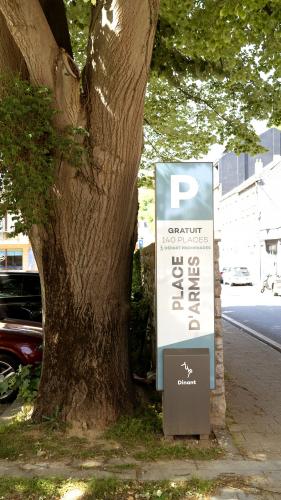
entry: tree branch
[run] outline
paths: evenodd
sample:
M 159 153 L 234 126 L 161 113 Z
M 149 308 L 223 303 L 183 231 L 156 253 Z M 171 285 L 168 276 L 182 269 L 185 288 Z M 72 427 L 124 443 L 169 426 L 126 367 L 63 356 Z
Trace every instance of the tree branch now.
M 68 126 L 78 126 L 80 107 L 80 77 L 78 69 L 68 53 L 64 48 L 58 46 L 51 29 L 56 33 L 53 23 L 50 27 L 40 4 L 40 0 L 1 0 L 0 5 L 0 10 L 5 18 L 11 36 L 18 47 L 26 63 L 29 73 L 31 84 L 46 86 L 54 92 L 55 107 L 61 112 L 56 115 L 55 122 L 61 128 Z M 46 0 L 44 9 L 48 3 L 53 0 Z M 63 14 L 60 9 L 57 13 Z M 61 22 L 66 21 L 66 18 Z
M 145 116 L 144 119 L 144 124 L 152 128 L 153 130 L 158 136 L 163 137 L 166 135 L 164 134 L 156 128 L 154 124 L 152 124 Z
M 156 155 L 160 157 L 161 156 L 160 153 L 155 145 L 152 141 L 147 138 L 149 137 L 145 137 L 145 143 L 149 144 L 156 154 Z M 145 121 L 147 125 L 152 126 L 145 120 L 143 121 Z
M 5 72 L 16 74 L 20 74 L 24 78 L 28 78 L 28 72 L 26 64 L 14 40 L 9 31 L 4 16 L 0 13 L 0 72 L 4 73 Z
M 191 100 L 196 103 L 201 104 L 202 104 L 212 110 L 219 118 L 227 123 L 233 127 L 233 121 L 227 117 L 223 114 L 217 111 L 217 110 L 214 106 L 213 107 L 209 101 L 203 98 L 198 95 L 195 95 L 187 91 L 180 86 L 179 82 L 176 82 L 176 87 L 187 99 Z
M 38 0 L 1 0 L 0 9 L 6 21 L 10 33 L 20 50 L 28 68 L 31 82 L 38 85 L 45 85 L 54 90 L 55 80 L 55 66 L 59 51 L 57 44 Z

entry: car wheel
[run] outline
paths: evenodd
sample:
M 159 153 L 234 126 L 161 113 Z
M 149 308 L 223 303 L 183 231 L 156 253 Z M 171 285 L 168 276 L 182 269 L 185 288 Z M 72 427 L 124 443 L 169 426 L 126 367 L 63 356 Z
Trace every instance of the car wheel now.
M 18 360 L 8 354 L 4 354 L 0 353 L 0 382 L 7 380 L 15 373 L 19 366 Z M 17 394 L 17 390 L 9 389 L 4 393 L 0 395 L 0 404 L 8 403 L 12 401 L 16 398 Z
M 277 296 L 278 294 L 278 292 L 277 294 L 274 288 L 274 285 L 272 285 L 272 290 L 273 296 Z

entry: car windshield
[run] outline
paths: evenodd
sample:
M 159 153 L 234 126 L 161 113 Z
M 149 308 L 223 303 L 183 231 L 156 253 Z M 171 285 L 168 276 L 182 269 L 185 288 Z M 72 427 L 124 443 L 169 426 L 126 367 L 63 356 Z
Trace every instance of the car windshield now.
M 234 274 L 237 276 L 249 276 L 249 272 L 247 268 L 246 268 L 240 267 L 242 268 L 234 268 Z

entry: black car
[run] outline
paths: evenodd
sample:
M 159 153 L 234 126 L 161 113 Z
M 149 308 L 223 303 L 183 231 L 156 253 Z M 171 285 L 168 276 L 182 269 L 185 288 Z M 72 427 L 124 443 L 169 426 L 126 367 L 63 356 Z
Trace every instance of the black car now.
M 12 271 L 0 271 L 0 320 L 6 318 L 35 321 L 42 322 L 42 314 L 41 291 L 39 274 L 36 272 Z

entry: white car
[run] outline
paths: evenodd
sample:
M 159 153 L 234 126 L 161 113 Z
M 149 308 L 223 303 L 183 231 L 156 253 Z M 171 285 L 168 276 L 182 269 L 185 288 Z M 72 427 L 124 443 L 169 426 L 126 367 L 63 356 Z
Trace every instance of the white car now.
M 253 285 L 252 280 L 249 271 L 247 267 L 231 267 L 226 270 L 223 275 L 223 279 L 225 284 L 234 285 Z

